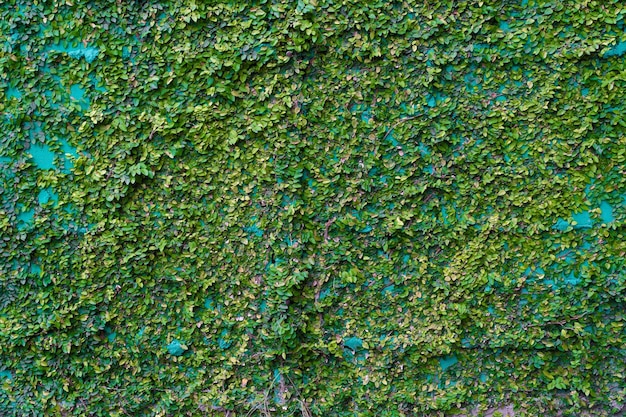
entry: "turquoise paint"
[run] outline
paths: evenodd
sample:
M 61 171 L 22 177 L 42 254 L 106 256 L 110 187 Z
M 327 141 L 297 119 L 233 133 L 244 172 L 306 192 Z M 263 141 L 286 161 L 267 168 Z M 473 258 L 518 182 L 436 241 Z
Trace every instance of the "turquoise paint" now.
M 621 42 L 617 44 L 612 48 L 604 53 L 603 57 L 607 57 L 620 56 L 624 55 L 626 52 L 626 42 Z
M 353 363 L 354 364 L 362 364 L 366 361 L 367 355 L 367 351 L 364 350 L 354 351 L 353 350 L 344 348 L 343 351 L 343 358 L 348 361 Z
M 32 223 L 34 218 L 34 209 L 32 209 L 23 212 L 17 215 L 17 226 L 19 230 L 23 230 L 24 228 Z
M 94 90 L 100 93 L 103 93 L 108 91 L 101 83 L 99 79 L 95 76 L 94 75 L 90 75 L 89 77 L 93 84 L 94 88 Z
M 581 280 L 577 277 L 575 276 L 574 272 L 569 273 L 571 274 L 565 275 L 564 276 L 564 283 L 567 285 L 575 285 L 579 284 Z
M 472 51 L 480 51 L 489 49 L 489 45 L 484 43 L 475 43 L 471 45 Z
M 386 347 L 391 350 L 398 350 L 403 351 L 403 349 L 397 345 L 397 339 L 394 332 L 394 335 L 390 336 L 385 335 L 381 335 L 379 338 L 380 343 L 379 346 L 383 346 Z
M 6 92 L 6 95 L 8 99 L 10 99 L 14 98 L 19 100 L 22 96 L 21 92 L 16 88 L 12 87 L 9 87 Z
M 455 355 L 451 355 L 439 359 L 439 363 L 442 370 L 443 371 L 445 371 L 459 362 Z
M 117 334 L 117 333 L 113 331 L 110 327 L 106 326 L 104 329 L 105 334 L 107 335 L 107 340 L 112 343 L 115 341 Z
M 74 84 L 70 86 L 70 97 L 76 100 L 79 101 L 83 99 L 85 95 L 85 90 L 80 86 L 76 84 Z
M 331 292 L 329 287 L 324 287 L 320 292 L 318 298 L 320 301 L 324 299 L 329 296 Z
M 352 351 L 356 351 L 362 348 L 363 344 L 362 340 L 360 338 L 356 337 L 349 337 L 351 338 L 346 339 L 344 343 L 344 347 L 346 347 L 352 350 Z
M 360 116 L 361 120 L 367 123 L 369 123 L 373 117 L 372 116 L 371 111 L 369 107 L 361 104 L 358 105 L 353 105 L 351 109 L 352 114 L 353 113 L 359 113 L 360 111 Z
M 361 233 L 368 233 L 372 231 L 373 229 L 372 227 L 368 225 L 369 226 L 367 226 L 362 229 L 358 231 Z
M 590 215 L 588 211 L 583 211 L 583 212 L 572 214 L 572 218 L 577 224 L 573 226 L 575 230 L 576 229 L 590 228 L 593 227 L 593 223 Z
M 457 381 L 448 381 L 447 383 L 445 379 L 441 379 L 438 386 L 439 386 L 440 389 L 444 389 L 448 388 L 453 387 L 457 384 Z
M 28 134 L 31 143 L 36 143 L 42 139 L 45 139 L 45 135 L 42 129 L 42 122 L 26 122 L 25 126 L 28 132 Z
M 393 131 L 389 131 L 391 132 L 387 135 L 387 140 L 394 146 L 398 146 L 399 144 L 399 142 L 395 139 L 393 135 Z
M 467 349 L 467 348 L 471 348 L 472 346 L 469 339 L 467 338 L 462 338 L 461 341 L 462 348 L 463 347 Z
M 42 274 L 42 270 L 40 266 L 36 264 L 32 264 L 30 268 L 30 273 L 36 275 L 40 275 Z
M 536 279 L 545 277 L 545 272 L 542 268 L 538 268 L 534 269 L 534 271 L 529 267 L 524 273 L 524 274 L 528 274 L 527 282 L 531 283 L 536 282 Z
M 91 63 L 97 58 L 99 54 L 99 50 L 95 47 L 91 46 L 77 46 L 67 47 L 67 42 L 64 44 L 59 44 L 51 45 L 46 48 L 46 51 L 51 51 L 67 53 L 68 56 L 74 59 L 80 59 L 84 58 L 87 63 Z
M 608 202 L 604 201 L 602 201 L 600 205 L 601 212 L 600 217 L 602 221 L 604 224 L 608 224 L 612 223 L 615 219 L 613 212 L 613 208 Z
M 54 153 L 51 151 L 49 146 L 44 144 L 45 145 L 31 145 L 30 149 L 30 153 L 34 163 L 41 169 L 50 169 L 54 168 Z
M 11 120 L 12 120 L 16 117 L 11 113 L 9 112 L 5 112 L 3 120 L 3 124 L 8 125 L 10 124 Z
M 195 379 L 198 375 L 198 370 L 194 368 L 188 368 L 185 372 L 185 376 L 189 378 Z
M 622 106 L 611 106 L 613 107 L 609 107 L 605 110 L 608 112 L 611 112 L 615 114 L 619 114 L 622 109 Z
M 215 310 L 216 305 L 212 297 L 208 297 L 205 299 L 204 306 L 205 308 L 209 310 Z
M 442 206 L 441 211 L 443 222 L 444 225 L 449 225 L 450 223 L 448 216 L 447 210 L 445 206 Z
M 263 236 L 264 231 L 261 229 L 255 224 L 253 224 L 253 225 L 245 227 L 244 229 L 247 233 L 252 234 L 258 237 L 259 237 Z
M 559 218 L 555 224 L 552 228 L 560 231 L 564 231 L 570 226 L 568 222 L 560 218 Z
M 383 289 L 381 293 L 384 295 L 388 294 L 392 295 L 395 291 L 395 286 L 396 285 L 392 284 Z
M 85 95 L 85 90 L 80 86 L 75 84 L 70 86 L 70 98 L 75 101 L 79 104 L 82 110 L 87 110 L 90 105 L 90 101 Z
M 556 254 L 557 258 L 562 259 L 565 263 L 570 264 L 572 264 L 575 260 L 573 251 L 568 249 L 560 252 Z
M 167 349 L 170 354 L 174 356 L 181 356 L 185 351 L 184 347 L 183 349 L 181 342 L 177 340 L 173 340 L 168 346 L 167 344 Z
M 283 404 L 285 400 L 279 388 L 280 386 L 280 381 L 282 380 L 282 376 L 279 370 L 280 369 L 275 368 L 273 372 L 274 381 L 273 382 L 276 387 L 274 390 L 274 402 L 279 405 Z
M 131 56 L 132 49 L 126 46 L 125 45 L 122 49 L 122 58 L 125 59 L 129 59 Z M 213 82 L 213 78 L 210 78 L 210 82 L 208 84 L 209 88 L 211 86 Z
M 229 335 L 228 331 L 224 329 L 221 333 L 219 338 L 218 339 L 218 346 L 223 350 L 228 349 L 232 344 L 232 342 L 225 339 Z
M 583 88 L 581 91 L 581 95 L 584 97 L 588 95 L 589 93 L 589 89 L 587 88 Z
M 482 90 L 481 84 L 479 79 L 472 73 L 470 72 L 464 76 L 464 81 L 466 85 L 466 91 L 469 92 L 478 92 Z
M 296 201 L 295 199 L 291 199 L 287 194 L 283 194 L 282 199 L 281 205 L 282 207 L 286 207 L 291 205 L 295 206 L 296 205 Z M 278 183 L 280 183 L 284 182 L 280 177 Z
M 13 376 L 11 372 L 7 370 L 2 370 L 4 371 L 0 371 L 0 379 L 12 380 L 13 378 Z
M 510 31 L 510 27 L 507 21 L 501 21 L 499 25 L 500 30 L 501 30 L 504 32 L 508 32 Z
M 11 162 L 12 161 L 11 158 L 2 156 L 0 156 L 0 164 L 7 164 Z
M 51 200 L 54 204 L 58 202 L 58 195 L 50 188 L 45 188 L 40 191 L 38 195 L 38 201 L 40 205 L 47 205 Z
M 481 383 L 485 383 L 487 381 L 488 377 L 485 373 L 481 373 L 479 376 L 479 379 Z
M 8 40 L 5 44 L 8 48 L 11 47 L 11 44 L 17 44 L 20 37 L 20 34 L 18 33 L 12 33 Z M 11 50 L 13 49 L 8 49 Z

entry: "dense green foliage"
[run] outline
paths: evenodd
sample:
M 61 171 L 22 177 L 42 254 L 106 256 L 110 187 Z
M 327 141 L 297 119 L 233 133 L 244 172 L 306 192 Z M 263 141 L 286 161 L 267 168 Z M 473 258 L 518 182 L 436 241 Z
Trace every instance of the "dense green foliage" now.
M 492 1 L 270 0 L 246 1 L 5 1 L 0 6 L 0 401 L 1 415 L 161 416 L 208 415 L 401 416 L 451 414 L 474 405 L 516 403 L 520 414 L 610 414 L 625 403 L 624 271 L 626 204 L 625 162 L 626 8 L 621 1 Z

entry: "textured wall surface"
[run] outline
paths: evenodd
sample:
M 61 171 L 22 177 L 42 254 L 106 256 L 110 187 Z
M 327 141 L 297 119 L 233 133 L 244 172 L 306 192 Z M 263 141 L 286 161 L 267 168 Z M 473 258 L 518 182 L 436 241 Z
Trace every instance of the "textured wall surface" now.
M 153 416 L 239 415 L 372 416 L 455 415 L 481 406 L 524 415 L 609 415 L 624 407 L 626 351 L 624 347 L 626 179 L 625 168 L 626 9 L 622 1 L 383 1 L 379 0 L 137 1 L 5 1 L 0 6 L 0 415 Z

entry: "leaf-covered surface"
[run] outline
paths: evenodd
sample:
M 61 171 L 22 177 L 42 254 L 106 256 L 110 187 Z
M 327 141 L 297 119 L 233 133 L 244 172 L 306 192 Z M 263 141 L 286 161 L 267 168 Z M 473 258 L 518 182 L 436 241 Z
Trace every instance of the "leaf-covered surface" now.
M 518 413 L 611 414 L 625 403 L 624 271 L 626 203 L 625 159 L 626 9 L 621 1 L 493 1 L 270 0 L 221 2 L 189 1 L 6 1 L 0 7 L 0 400 L 1 415 L 267 415 L 432 415 L 515 401 Z

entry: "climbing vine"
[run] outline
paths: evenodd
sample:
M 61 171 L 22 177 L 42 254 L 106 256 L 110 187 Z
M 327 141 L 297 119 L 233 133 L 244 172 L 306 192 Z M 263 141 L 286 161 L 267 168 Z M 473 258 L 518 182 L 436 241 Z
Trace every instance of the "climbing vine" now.
M 624 407 L 626 202 L 624 111 L 626 79 L 625 7 L 621 1 L 451 1 L 309 0 L 193 1 L 3 1 L 0 9 L 0 414 L 21 416 L 348 415 L 396 416 L 447 415 L 512 403 L 518 415 L 612 415 Z

